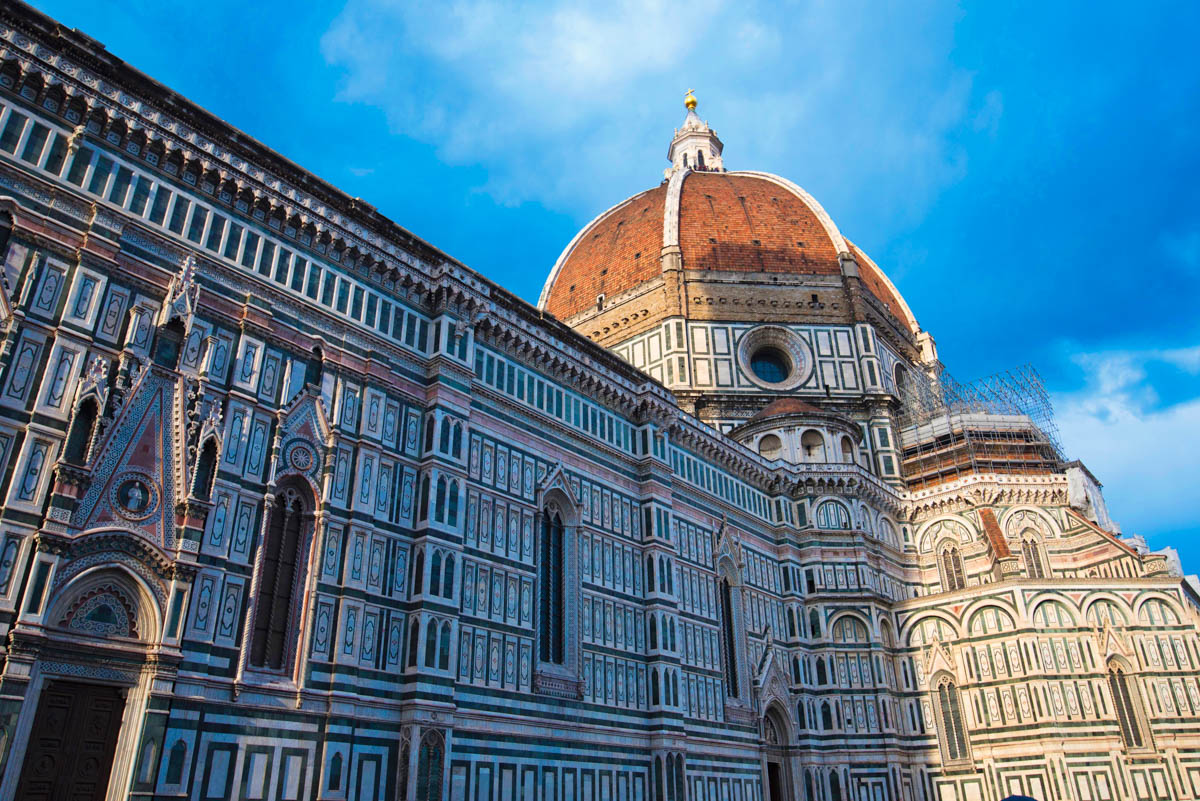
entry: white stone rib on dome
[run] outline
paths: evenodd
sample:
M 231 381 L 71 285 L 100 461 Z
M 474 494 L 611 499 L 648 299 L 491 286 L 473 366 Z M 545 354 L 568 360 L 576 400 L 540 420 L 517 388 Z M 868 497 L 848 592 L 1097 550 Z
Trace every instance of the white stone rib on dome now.
M 918 333 L 921 329 L 907 302 L 902 294 L 888 277 L 862 249 L 856 247 L 857 252 L 887 287 L 898 301 L 905 320 L 908 324 L 913 334 Z
M 693 172 L 686 168 L 672 173 L 668 186 L 664 203 L 663 234 L 663 248 L 678 247 L 680 239 L 679 227 L 680 206 L 684 179 Z

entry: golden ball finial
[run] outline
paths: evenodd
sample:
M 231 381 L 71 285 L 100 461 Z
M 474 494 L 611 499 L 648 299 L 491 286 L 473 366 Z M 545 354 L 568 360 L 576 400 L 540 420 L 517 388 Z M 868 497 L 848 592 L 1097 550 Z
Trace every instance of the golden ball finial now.
M 697 100 L 692 89 L 688 89 L 686 94 L 685 101 L 685 105 L 690 112 L 697 107 Z

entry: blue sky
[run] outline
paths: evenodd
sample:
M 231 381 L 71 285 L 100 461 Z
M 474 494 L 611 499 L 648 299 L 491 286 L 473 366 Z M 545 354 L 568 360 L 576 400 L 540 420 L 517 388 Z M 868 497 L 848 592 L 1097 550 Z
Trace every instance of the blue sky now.
M 702 114 L 723 137 L 727 168 L 774 171 L 802 184 L 897 283 L 954 376 L 966 380 L 1031 361 L 1047 378 L 1068 456 L 1082 458 L 1105 485 L 1111 511 L 1126 531 L 1179 549 L 1189 572 L 1200 570 L 1195 474 L 1200 443 L 1200 135 L 1200 55 L 1181 35 L 1200 28 L 1200 3 L 914 3 L 596 2 L 563 7 L 465 0 L 434 5 L 377 0 L 325 4 L 212 0 L 203 4 L 43 0 L 38 7 L 106 44 L 110 51 L 533 302 L 556 256 L 579 227 L 604 208 L 659 181 L 671 130 L 683 120 L 683 90 L 695 87 Z

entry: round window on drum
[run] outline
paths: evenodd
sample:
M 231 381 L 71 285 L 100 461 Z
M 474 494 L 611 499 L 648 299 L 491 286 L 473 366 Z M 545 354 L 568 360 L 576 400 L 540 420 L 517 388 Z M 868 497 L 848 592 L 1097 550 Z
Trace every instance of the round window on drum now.
M 750 359 L 751 369 L 758 378 L 765 382 L 774 384 L 783 383 L 790 377 L 792 370 L 792 361 L 783 350 L 772 346 L 765 346 L 755 350 Z

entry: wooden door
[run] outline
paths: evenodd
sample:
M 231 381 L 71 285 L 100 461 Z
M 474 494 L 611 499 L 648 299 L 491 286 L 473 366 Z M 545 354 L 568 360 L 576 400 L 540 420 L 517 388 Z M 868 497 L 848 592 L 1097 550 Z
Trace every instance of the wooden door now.
M 106 793 L 125 702 L 119 690 L 113 687 L 49 680 L 43 687 L 26 753 L 16 797 L 28 801 L 102 801 Z

